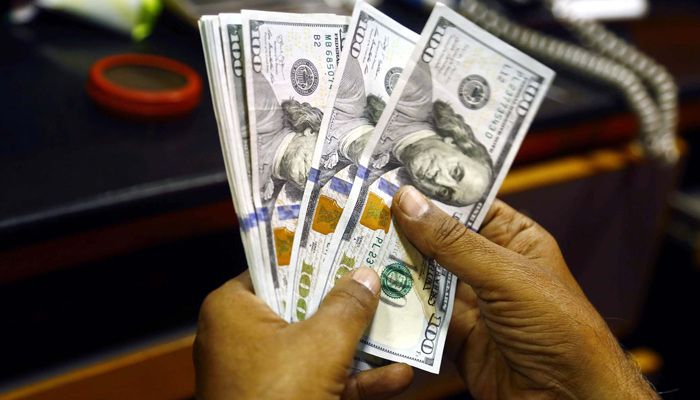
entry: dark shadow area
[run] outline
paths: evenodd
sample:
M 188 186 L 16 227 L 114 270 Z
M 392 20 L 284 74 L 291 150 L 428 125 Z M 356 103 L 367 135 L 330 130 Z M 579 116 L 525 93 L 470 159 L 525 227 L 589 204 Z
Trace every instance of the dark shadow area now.
M 3 327 L 0 331 L 0 341 L 3 345 L 0 373 L 0 387 L 16 378 L 50 369 L 114 350 L 125 347 L 149 337 L 156 337 L 183 330 L 194 330 L 200 304 L 207 294 L 246 268 L 241 241 L 236 229 L 144 250 L 103 261 L 64 270 L 0 287 L 0 319 Z

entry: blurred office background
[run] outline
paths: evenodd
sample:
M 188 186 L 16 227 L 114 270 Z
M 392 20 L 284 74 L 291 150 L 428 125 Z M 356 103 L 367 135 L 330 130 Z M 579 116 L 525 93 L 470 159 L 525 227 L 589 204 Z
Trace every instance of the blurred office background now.
M 177 400 L 193 398 L 194 388 L 191 349 L 198 309 L 205 295 L 246 268 L 235 215 L 226 178 L 196 20 L 197 15 L 250 8 L 300 12 L 352 13 L 344 1 L 221 1 L 211 0 L 123 2 L 146 5 L 148 13 L 119 19 L 108 10 L 77 11 L 70 1 L 13 1 L 3 7 L 0 29 L 0 320 L 0 399 L 142 399 Z M 606 22 L 606 26 L 667 67 L 680 88 L 679 163 L 671 168 L 647 160 L 637 146 L 638 125 L 619 92 L 561 69 L 498 196 L 554 233 L 572 270 L 589 297 L 665 399 L 699 399 L 696 319 L 700 284 L 700 194 L 700 157 L 693 151 L 700 142 L 700 4 L 692 0 L 624 1 L 611 8 L 592 0 L 589 11 Z M 100 59 L 125 52 L 165 56 L 194 68 L 204 83 L 201 101 L 189 114 L 156 120 L 135 120 L 104 112 L 85 92 L 90 67 Z M 569 40 L 575 40 L 536 0 L 484 0 L 488 5 L 523 25 Z M 419 374 L 407 399 L 464 398 L 465 389 L 447 364 L 438 384 Z M 416 0 L 374 1 L 382 11 L 419 33 L 429 14 L 429 6 Z

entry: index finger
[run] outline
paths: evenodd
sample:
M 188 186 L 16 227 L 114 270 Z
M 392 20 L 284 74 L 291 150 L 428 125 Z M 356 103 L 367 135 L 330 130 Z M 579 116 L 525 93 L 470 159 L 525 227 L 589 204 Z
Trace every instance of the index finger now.
M 276 323 L 287 324 L 260 298 L 255 295 L 251 277 L 249 271 L 247 270 L 236 277 L 226 282 L 220 287 L 209 294 L 204 301 L 200 313 L 200 319 L 209 319 L 209 317 L 216 319 L 221 315 L 234 314 L 239 318 L 250 317 Z
M 233 278 L 233 281 L 238 281 L 240 284 L 243 290 L 250 291 L 248 292 L 254 293 L 254 288 L 252 280 L 249 269 L 246 269 L 246 270 L 235 278 Z
M 497 245 L 509 249 L 530 259 L 546 259 L 559 262 L 561 258 L 557 243 L 550 233 L 530 218 L 522 214 L 499 199 L 495 199 L 485 218 L 479 231 L 481 235 Z

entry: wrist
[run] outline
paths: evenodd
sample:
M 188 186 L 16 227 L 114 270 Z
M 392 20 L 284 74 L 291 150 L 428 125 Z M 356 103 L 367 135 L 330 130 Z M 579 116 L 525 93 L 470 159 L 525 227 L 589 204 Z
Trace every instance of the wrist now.
M 581 386 L 579 400 L 598 400 L 602 399 L 619 400 L 635 399 L 646 400 L 657 400 L 661 398 L 646 379 L 637 369 L 631 360 L 629 360 L 613 335 L 608 330 L 603 338 L 598 338 L 598 343 L 589 348 L 596 349 L 589 352 L 589 374 L 582 374 L 581 379 L 584 381 Z

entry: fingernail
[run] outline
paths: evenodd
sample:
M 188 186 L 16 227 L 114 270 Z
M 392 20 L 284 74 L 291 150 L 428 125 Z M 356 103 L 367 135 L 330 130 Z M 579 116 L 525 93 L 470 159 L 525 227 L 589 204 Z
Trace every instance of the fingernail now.
M 378 295 L 381 285 L 377 273 L 372 269 L 368 267 L 362 267 L 356 270 L 355 270 L 352 276 L 353 280 L 363 285 L 372 292 L 375 296 Z
M 419 217 L 429 209 L 429 205 L 426 199 L 418 190 L 411 186 L 404 187 L 404 189 L 399 202 L 399 207 L 404 213 L 410 217 Z

